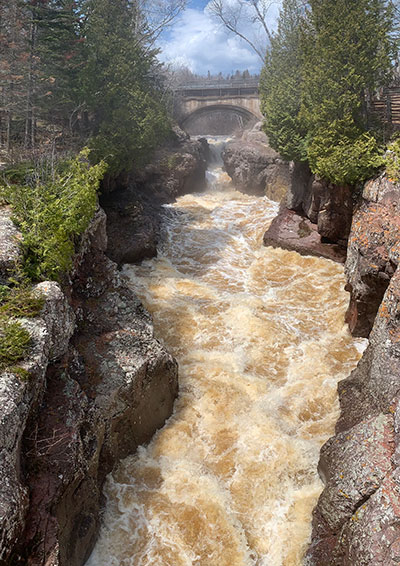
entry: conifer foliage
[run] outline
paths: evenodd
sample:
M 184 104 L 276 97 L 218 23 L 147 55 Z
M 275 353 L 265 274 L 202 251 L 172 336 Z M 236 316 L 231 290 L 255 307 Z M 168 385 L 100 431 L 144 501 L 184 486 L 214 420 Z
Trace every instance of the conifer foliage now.
M 92 150 L 91 159 L 96 162 L 106 159 L 111 173 L 118 174 L 141 162 L 149 152 L 165 135 L 169 128 L 159 76 L 157 72 L 156 51 L 151 47 L 137 2 L 126 0 L 6 0 L 0 0 L 0 44 L 2 55 L 0 63 L 0 149 L 8 153 L 23 149 L 31 151 L 48 146 L 80 147 L 88 143 Z
M 285 0 L 283 4 L 277 32 L 271 39 L 270 47 L 266 56 L 266 61 L 260 78 L 261 100 L 262 111 L 266 118 L 265 130 L 269 138 L 270 143 L 285 159 L 298 161 L 302 161 L 307 158 L 305 150 L 304 135 L 304 129 L 299 118 L 301 102 L 302 62 L 300 24 L 303 12 L 302 6 L 299 0 Z
M 306 8 L 300 0 L 284 0 L 278 30 L 273 40 L 266 60 L 261 87 L 263 111 L 266 117 L 266 131 L 273 146 L 287 159 L 308 160 L 313 172 L 337 184 L 353 184 L 368 177 L 382 161 L 381 128 L 370 112 L 370 99 L 377 87 L 386 85 L 390 79 L 392 62 L 395 58 L 395 45 L 393 39 L 394 22 L 392 3 L 381 0 L 310 0 Z

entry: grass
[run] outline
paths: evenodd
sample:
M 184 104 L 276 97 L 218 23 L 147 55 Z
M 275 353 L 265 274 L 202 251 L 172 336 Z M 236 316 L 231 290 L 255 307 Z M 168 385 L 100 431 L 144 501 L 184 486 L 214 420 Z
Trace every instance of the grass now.
M 29 350 L 31 345 L 31 337 L 29 333 L 18 321 L 8 320 L 2 320 L 0 323 L 0 369 L 2 370 L 11 369 L 12 365 L 20 361 L 25 357 Z

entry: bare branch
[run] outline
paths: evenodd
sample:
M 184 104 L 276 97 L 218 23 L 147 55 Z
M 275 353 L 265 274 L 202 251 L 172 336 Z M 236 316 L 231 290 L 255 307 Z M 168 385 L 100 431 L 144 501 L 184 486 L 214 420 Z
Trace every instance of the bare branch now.
M 208 6 L 208 10 L 223 24 L 226 29 L 246 42 L 260 58 L 264 62 L 264 53 L 249 36 L 244 33 L 241 28 L 241 23 L 248 19 L 246 12 L 249 8 L 253 10 L 254 14 L 252 19 L 260 24 L 265 31 L 267 39 L 270 40 L 271 36 L 266 23 L 265 18 L 258 5 L 256 0 L 250 0 L 250 2 L 243 0 L 239 0 L 235 5 L 229 4 L 224 0 L 212 0 Z

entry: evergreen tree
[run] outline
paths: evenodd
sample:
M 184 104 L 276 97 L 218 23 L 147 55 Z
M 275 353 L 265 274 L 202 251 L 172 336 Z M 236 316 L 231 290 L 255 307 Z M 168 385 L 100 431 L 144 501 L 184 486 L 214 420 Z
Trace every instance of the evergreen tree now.
M 303 11 L 300 0 L 283 0 L 277 32 L 272 39 L 270 47 L 267 52 L 265 64 L 261 75 L 260 84 L 261 108 L 266 119 L 264 129 L 269 139 L 270 145 L 281 154 L 283 158 L 288 160 L 303 161 L 307 159 L 305 148 L 305 130 L 299 118 L 301 102 L 301 89 L 302 79 L 301 36 L 300 27 Z
M 303 55 L 302 117 L 307 127 L 309 139 L 308 156 L 312 171 L 337 183 L 353 183 L 368 176 L 379 161 L 379 149 L 372 131 L 368 109 L 368 99 L 377 86 L 383 86 L 388 81 L 394 52 L 391 38 L 392 24 L 391 10 L 385 0 L 310 0 L 311 11 L 306 24 L 302 43 Z
M 43 120 L 74 130 L 77 123 L 77 111 L 83 103 L 82 94 L 80 90 L 80 75 L 84 66 L 84 39 L 81 32 L 80 19 L 82 15 L 82 2 L 75 0 L 49 0 L 45 3 L 36 7 L 36 15 L 38 30 L 38 37 L 37 54 L 41 62 L 41 77 L 40 108 Z
M 111 172 L 115 174 L 128 170 L 135 164 L 140 164 L 147 158 L 150 151 L 165 137 L 170 127 L 157 82 L 157 78 L 154 72 L 156 51 L 146 48 L 135 34 L 135 19 L 136 11 L 128 0 L 88 0 L 86 8 L 88 16 L 85 32 L 85 46 L 87 62 L 81 74 L 84 99 L 92 119 L 92 160 L 98 161 L 104 158 L 109 163 Z

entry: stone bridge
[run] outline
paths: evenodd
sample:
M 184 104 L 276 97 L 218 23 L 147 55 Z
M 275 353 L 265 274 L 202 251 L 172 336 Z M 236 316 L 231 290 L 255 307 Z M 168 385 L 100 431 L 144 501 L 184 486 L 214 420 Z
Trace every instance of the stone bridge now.
M 258 81 L 226 81 L 214 83 L 196 83 L 179 87 L 176 91 L 176 103 L 178 120 L 182 128 L 192 135 L 229 135 L 238 130 L 242 130 L 263 119 L 260 109 L 260 102 L 258 90 Z

